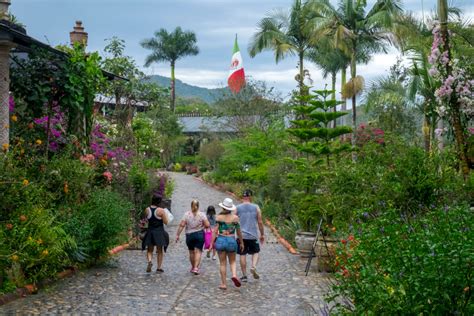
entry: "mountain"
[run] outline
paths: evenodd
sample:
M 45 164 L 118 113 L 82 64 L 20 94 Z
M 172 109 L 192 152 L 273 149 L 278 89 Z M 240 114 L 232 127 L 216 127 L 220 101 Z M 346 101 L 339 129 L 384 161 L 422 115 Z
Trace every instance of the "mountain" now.
M 195 86 L 187 84 L 178 79 L 175 80 L 176 88 L 176 95 L 185 98 L 197 98 L 201 99 L 207 103 L 212 104 L 224 94 L 227 88 L 221 88 L 209 89 Z M 170 78 L 158 75 L 154 75 L 149 77 L 148 77 L 147 81 L 156 83 L 160 86 L 165 87 L 170 87 Z

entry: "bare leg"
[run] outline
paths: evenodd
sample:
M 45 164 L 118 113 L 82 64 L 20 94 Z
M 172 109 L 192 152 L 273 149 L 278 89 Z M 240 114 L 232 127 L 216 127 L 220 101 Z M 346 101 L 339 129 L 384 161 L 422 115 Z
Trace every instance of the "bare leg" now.
M 162 267 L 164 253 L 163 251 L 163 247 L 157 246 L 157 269 L 161 269 Z
M 240 266 L 242 271 L 242 275 L 245 276 L 246 276 L 246 257 L 247 259 L 246 255 L 240 255 Z
M 260 254 L 256 253 L 252 255 L 252 268 L 256 268 L 259 260 L 259 255 Z
M 194 249 L 194 266 L 192 266 L 196 269 L 198 269 L 200 265 L 201 261 L 201 250 L 198 249 Z
M 189 257 L 192 268 L 194 269 L 194 250 L 189 250 Z
M 218 287 L 222 288 L 226 288 L 226 265 L 227 261 L 226 256 L 226 252 L 224 251 L 218 251 L 218 253 L 220 264 L 220 269 L 221 285 Z
M 153 245 L 149 246 L 148 245 L 147 252 L 147 262 L 151 262 L 152 260 L 152 258 L 154 247 Z
M 237 271 L 236 264 L 236 254 L 235 252 L 231 252 L 229 253 L 228 254 L 229 262 L 232 275 L 232 277 L 233 277 L 237 278 L 237 274 L 236 269 Z

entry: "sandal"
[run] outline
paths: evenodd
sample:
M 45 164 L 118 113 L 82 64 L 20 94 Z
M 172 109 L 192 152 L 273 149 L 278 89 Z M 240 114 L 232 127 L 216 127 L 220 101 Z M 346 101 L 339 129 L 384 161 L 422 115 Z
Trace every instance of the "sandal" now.
M 222 286 L 222 285 L 218 287 L 220 290 L 227 290 L 227 287 L 226 286 Z
M 199 268 L 194 268 L 196 269 L 192 269 L 194 270 L 192 271 L 195 275 L 199 275 L 200 273 L 200 272 Z
M 254 278 L 255 279 L 259 279 L 260 277 L 256 270 L 256 268 L 251 268 L 250 271 L 252 274 Z
M 151 272 L 152 264 L 152 262 L 148 262 L 146 270 L 147 273 Z
M 156 272 L 161 273 L 165 272 L 164 271 L 163 269 L 159 268 L 156 270 Z
M 231 279 L 236 287 L 240 287 L 241 285 L 241 284 L 240 280 L 236 277 L 232 277 Z

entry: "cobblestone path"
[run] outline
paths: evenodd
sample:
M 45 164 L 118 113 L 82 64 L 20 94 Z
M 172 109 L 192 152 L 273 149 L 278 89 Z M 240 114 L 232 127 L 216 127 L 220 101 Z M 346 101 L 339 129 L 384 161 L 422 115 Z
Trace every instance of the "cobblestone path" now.
M 327 282 L 325 277 L 313 272 L 308 277 L 304 276 L 304 261 L 297 256 L 289 254 L 273 237 L 270 230 L 266 229 L 268 241 L 262 247 L 261 258 L 258 267 L 261 277 L 258 281 L 249 277 L 249 282 L 236 289 L 229 279 L 227 291 L 219 290 L 218 260 L 214 261 L 204 257 L 202 261 L 203 274 L 196 276 L 189 273 L 189 262 L 183 233 L 180 243 L 174 243 L 174 238 L 179 220 L 185 211 L 189 209 L 191 200 L 196 197 L 200 202 L 202 211 L 210 204 L 216 205 L 228 196 L 200 182 L 191 176 L 174 173 L 170 175 L 175 179 L 175 191 L 172 198 L 172 210 L 176 218 L 168 228 L 172 241 L 164 259 L 163 274 L 145 272 L 145 253 L 138 250 L 127 250 L 120 253 L 105 266 L 77 272 L 74 276 L 57 282 L 48 288 L 40 290 L 39 294 L 26 297 L 0 307 L 0 315 L 29 314 L 72 314 L 155 315 L 159 314 L 224 315 L 242 314 L 263 315 L 312 315 L 320 313 L 320 308 L 324 305 L 323 295 Z

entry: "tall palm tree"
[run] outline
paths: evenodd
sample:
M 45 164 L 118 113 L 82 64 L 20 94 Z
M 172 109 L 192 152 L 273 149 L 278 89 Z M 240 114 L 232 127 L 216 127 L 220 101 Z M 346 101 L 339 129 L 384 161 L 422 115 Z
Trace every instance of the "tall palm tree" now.
M 392 43 L 393 37 L 390 31 L 401 12 L 400 0 L 377 0 L 370 10 L 366 12 L 367 1 L 349 0 L 340 0 L 337 8 L 335 7 L 327 0 L 309 0 L 308 7 L 316 14 L 312 21 L 316 30 L 323 31 L 327 34 L 333 37 L 336 46 L 346 53 L 350 58 L 350 66 L 351 78 L 344 88 L 344 94 L 352 99 L 352 121 L 353 127 L 352 144 L 355 145 L 356 139 L 357 118 L 356 105 L 356 95 L 361 92 L 363 86 L 363 78 L 357 75 L 357 53 L 363 51 L 368 55 L 378 52 L 386 51 L 387 45 Z
M 153 38 L 142 40 L 141 46 L 152 51 L 152 53 L 146 57 L 145 64 L 146 67 L 150 66 L 152 63 L 165 61 L 170 63 L 171 69 L 171 111 L 174 112 L 175 108 L 175 69 L 176 61 L 181 58 L 192 55 L 196 55 L 199 53 L 199 49 L 195 42 L 197 42 L 195 33 L 191 31 L 184 31 L 178 26 L 174 31 L 170 33 L 165 29 L 161 29 L 155 32 Z
M 294 0 L 290 11 L 275 11 L 264 18 L 258 23 L 258 30 L 253 36 L 249 45 L 249 53 L 251 57 L 255 57 L 259 53 L 265 50 L 270 50 L 274 51 L 276 64 L 287 56 L 296 55 L 298 58 L 299 73 L 297 79 L 301 95 L 305 94 L 304 80 L 305 74 L 304 65 L 304 61 L 307 51 L 310 47 L 311 33 L 308 23 L 310 19 L 310 13 L 306 10 L 304 1 L 298 0 Z
M 423 126 L 422 130 L 423 134 L 425 151 L 429 152 L 432 148 L 432 142 L 434 135 L 434 128 L 439 118 L 435 110 L 436 102 L 435 98 L 436 80 L 428 73 L 431 66 L 428 61 L 429 50 L 431 45 L 432 37 L 431 31 L 425 23 L 419 20 L 411 14 L 405 14 L 401 19 L 396 31 L 397 40 L 403 53 L 410 57 L 412 63 L 408 73 L 409 79 L 407 93 L 408 99 L 414 103 L 421 97 L 420 109 L 424 117 Z
M 340 49 L 334 47 L 328 37 L 322 39 L 311 49 L 310 49 L 307 55 L 307 59 L 311 61 L 319 67 L 322 71 L 323 78 L 325 79 L 329 76 L 331 76 L 331 87 L 332 93 L 331 98 L 334 102 L 336 99 L 336 87 L 337 73 L 348 67 L 350 60 Z M 333 123 L 333 127 L 336 127 L 336 122 L 334 119 Z M 332 111 L 336 112 L 336 107 L 334 107 Z

